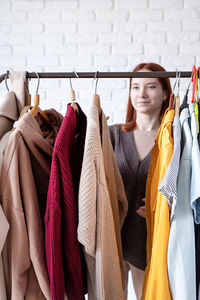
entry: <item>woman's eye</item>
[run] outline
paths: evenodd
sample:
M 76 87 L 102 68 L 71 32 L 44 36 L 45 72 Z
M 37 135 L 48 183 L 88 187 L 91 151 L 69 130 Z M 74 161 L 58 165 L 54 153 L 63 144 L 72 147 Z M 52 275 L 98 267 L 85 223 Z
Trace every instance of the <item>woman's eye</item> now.
M 140 88 L 137 86 L 131 86 L 133 87 L 131 88 L 136 90 Z
M 157 87 L 153 85 L 152 85 L 148 87 L 151 89 L 155 89 Z

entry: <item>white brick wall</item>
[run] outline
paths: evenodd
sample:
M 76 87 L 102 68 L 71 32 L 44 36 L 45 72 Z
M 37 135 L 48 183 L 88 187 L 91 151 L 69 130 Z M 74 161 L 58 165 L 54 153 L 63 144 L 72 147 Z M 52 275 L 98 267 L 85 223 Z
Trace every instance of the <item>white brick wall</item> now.
M 0 74 L 5 73 L 7 69 L 24 69 L 30 71 L 105 71 L 131 71 L 136 64 L 146 61 L 152 61 L 162 64 L 168 71 L 177 69 L 182 70 L 191 70 L 194 64 L 200 64 L 200 0 L 0 0 Z M 99 79 L 98 92 L 101 97 L 102 106 L 106 114 L 110 116 L 109 123 L 123 122 L 125 118 L 125 113 L 128 94 L 128 79 Z M 67 102 L 69 101 L 69 79 L 45 79 L 40 82 L 41 108 L 54 108 L 65 114 Z M 76 92 L 77 99 L 85 112 L 87 112 L 92 101 L 93 79 L 73 79 L 72 83 Z M 29 90 L 34 94 L 36 86 L 36 81 L 32 79 Z M 6 92 L 4 81 L 0 86 L 0 93 Z M 128 300 L 134 300 L 133 290 Z M 187 85 L 187 80 L 183 79 L 183 83 Z M 183 84 L 180 89 L 184 91 Z
M 8 68 L 19 69 L 25 69 L 31 71 L 97 71 L 130 71 L 137 64 L 144 61 L 154 61 L 160 63 L 168 70 L 180 69 L 185 70 L 191 70 L 193 64 L 200 62 L 200 0 L 140 0 L 18 0 L 0 0 L 0 73 L 4 73 Z M 123 122 L 128 94 L 128 80 L 124 79 L 112 80 L 99 80 L 98 91 L 102 99 L 105 111 L 110 115 L 110 122 Z M 55 98 L 55 107 L 60 109 L 64 115 L 66 107 L 66 95 L 69 90 L 69 80 L 49 79 L 49 82 L 41 80 L 41 105 L 47 108 L 51 100 L 51 107 Z M 87 110 L 91 102 L 93 90 L 93 80 L 74 80 L 73 81 L 78 99 L 85 110 Z M 0 86 L 1 92 L 5 91 L 4 82 Z M 33 94 L 35 84 L 33 83 L 31 87 Z

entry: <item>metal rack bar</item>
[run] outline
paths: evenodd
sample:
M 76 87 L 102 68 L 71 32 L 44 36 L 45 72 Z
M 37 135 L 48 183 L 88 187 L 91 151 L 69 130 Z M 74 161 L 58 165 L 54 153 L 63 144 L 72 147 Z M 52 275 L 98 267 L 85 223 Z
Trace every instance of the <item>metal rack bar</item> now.
M 77 73 L 71 72 L 40 72 L 36 73 L 38 74 L 40 78 L 77 78 L 76 74 L 78 75 L 78 78 L 94 78 L 96 75 L 96 78 L 168 78 L 175 78 L 177 73 L 177 72 L 172 71 L 172 72 L 157 71 L 155 72 L 97 72 L 99 73 L 93 72 L 75 72 Z M 187 78 L 191 77 L 192 73 L 191 71 L 180 71 L 180 77 L 184 77 Z M 37 78 L 36 74 L 33 72 L 27 72 L 26 78 Z M 0 77 L 0 81 L 1 83 L 5 79 L 7 74 L 2 74 Z M 8 79 L 9 77 L 9 72 L 8 74 Z

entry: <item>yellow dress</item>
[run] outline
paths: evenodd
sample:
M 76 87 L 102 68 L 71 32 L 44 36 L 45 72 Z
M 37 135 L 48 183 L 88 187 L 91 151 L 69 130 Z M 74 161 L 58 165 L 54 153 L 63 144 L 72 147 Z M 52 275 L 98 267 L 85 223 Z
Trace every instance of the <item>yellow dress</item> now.
M 172 300 L 169 285 L 167 266 L 167 255 L 170 224 L 169 211 L 167 199 L 157 190 L 163 178 L 166 170 L 171 160 L 173 152 L 173 147 L 172 124 L 174 116 L 174 110 L 167 110 L 164 116 L 156 138 L 154 146 L 151 153 L 151 161 L 146 184 L 146 212 L 147 234 L 147 266 L 145 272 L 144 282 L 143 287 L 142 300 Z

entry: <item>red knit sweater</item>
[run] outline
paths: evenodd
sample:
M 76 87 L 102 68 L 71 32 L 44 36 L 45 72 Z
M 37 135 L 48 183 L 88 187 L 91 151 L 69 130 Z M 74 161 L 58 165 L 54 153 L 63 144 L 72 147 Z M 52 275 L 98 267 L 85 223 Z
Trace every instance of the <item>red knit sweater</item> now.
M 84 300 L 84 295 L 83 278 L 81 249 L 77 237 L 77 225 L 78 221 L 77 204 L 78 188 L 83 155 L 86 125 L 86 117 L 79 107 L 79 113 L 78 117 L 70 104 L 68 104 L 67 112 L 62 124 L 55 143 L 52 160 L 50 179 L 48 191 L 46 212 L 45 215 L 45 238 L 46 258 L 50 280 L 51 300 L 63 300 L 65 290 L 69 300 Z M 78 128 L 80 134 L 76 140 L 75 136 Z

